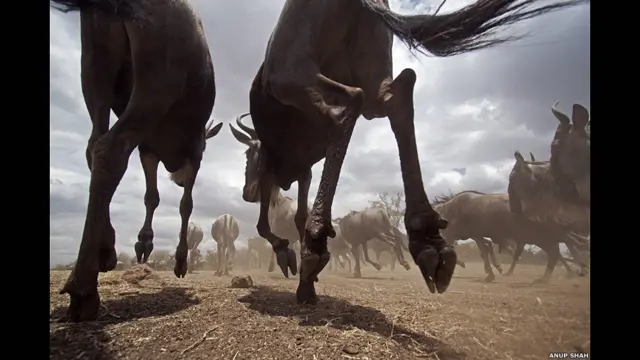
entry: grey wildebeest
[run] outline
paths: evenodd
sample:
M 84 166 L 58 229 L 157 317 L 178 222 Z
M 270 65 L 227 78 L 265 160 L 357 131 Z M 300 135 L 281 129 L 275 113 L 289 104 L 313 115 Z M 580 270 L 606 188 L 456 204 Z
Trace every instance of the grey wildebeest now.
M 212 223 L 211 234 L 217 245 L 217 254 L 218 256 L 216 276 L 228 275 L 229 271 L 233 269 L 233 261 L 236 253 L 235 242 L 239 235 L 239 227 L 236 219 L 231 215 L 225 214 L 220 216 Z
M 267 240 L 261 237 L 250 237 L 252 238 L 247 239 L 247 246 L 249 253 L 249 268 L 254 267 L 259 269 L 262 268 L 262 265 L 267 263 L 267 259 L 271 259 L 273 252 Z
M 574 104 L 571 119 L 559 109 L 557 101 L 552 107 L 552 112 L 559 121 L 551 146 L 551 156 L 549 161 L 535 162 L 527 162 L 517 150 L 514 155 L 516 161 L 509 177 L 508 191 L 511 211 L 534 222 L 555 224 L 581 235 L 589 234 L 590 223 L 590 123 L 588 110 L 580 104 Z
M 138 147 L 146 184 L 145 202 L 146 216 L 135 247 L 138 262 L 146 262 L 153 249 L 152 219 L 159 202 L 157 183 L 157 167 L 162 162 L 176 184 L 184 188 L 179 210 L 181 218 L 180 239 L 176 251 L 175 275 L 183 278 L 187 271 L 187 229 L 193 206 L 192 192 L 206 145 L 206 140 L 216 135 L 223 125 L 207 126 L 214 104 L 216 92 L 213 66 L 202 23 L 186 0 L 52 0 L 53 6 L 62 11 L 80 11 L 82 57 L 81 74 L 83 95 L 93 125 L 86 150 L 87 163 L 91 173 L 87 213 L 76 265 L 60 293 L 70 294 L 69 318 L 74 321 L 94 320 L 97 316 L 100 300 L 97 288 L 98 273 L 112 270 L 116 265 L 115 232 L 110 221 L 110 202 L 126 170 L 131 152 Z M 110 109 L 118 116 L 117 122 L 109 129 Z
M 388 117 L 398 146 L 406 203 L 405 224 L 410 241 L 410 251 L 431 292 L 445 292 L 450 283 L 456 261 L 455 251 L 438 234 L 447 224 L 431 207 L 423 184 L 413 122 L 413 89 L 417 77 L 412 69 L 405 69 L 393 80 L 392 44 L 394 34 L 414 49 L 420 49 L 441 57 L 464 53 L 492 46 L 510 40 L 491 37 L 497 28 L 580 3 L 585 0 L 570 0 L 534 8 L 535 0 L 480 0 L 453 13 L 438 15 L 399 15 L 389 9 L 387 0 L 286 0 L 277 23 L 268 42 L 264 60 L 257 72 L 249 93 L 250 112 L 255 130 L 238 124 L 245 134 L 232 127 L 236 139 L 248 146 L 243 199 L 248 202 L 261 202 L 257 229 L 272 245 L 281 269 L 295 268 L 295 257 L 288 247 L 288 241 L 272 233 L 268 223 L 269 204 L 274 193 L 281 189 L 288 190 L 293 182 L 298 181 L 298 201 L 306 205 L 311 179 L 311 167 L 325 157 L 323 172 L 309 221 L 306 206 L 299 206 L 295 224 L 300 229 L 305 227 L 301 252 L 301 275 L 296 293 L 297 303 L 314 305 L 318 301 L 314 283 L 330 259 L 326 239 L 335 235 L 331 220 L 331 210 L 342 165 L 357 118 L 361 115 L 368 119 Z
M 341 231 L 338 224 L 334 222 L 333 226 L 336 233 L 335 237 L 327 239 L 327 243 L 328 251 L 333 254 L 332 261 L 330 261 L 328 265 L 330 271 L 332 267 L 332 262 L 336 265 L 338 265 L 344 269 L 344 261 L 348 261 L 348 269 L 350 272 L 352 268 L 351 263 L 351 246 L 342 235 Z
M 387 242 L 381 240 L 377 238 L 374 238 L 364 244 L 368 247 L 366 248 L 372 250 L 376 258 L 376 261 L 379 265 L 380 261 L 380 258 L 383 252 L 386 252 L 392 256 L 390 266 L 390 270 L 394 270 L 397 259 L 393 245 Z M 401 242 L 402 250 L 408 251 L 408 248 L 404 241 Z
M 300 250 L 300 234 L 296 224 L 295 217 L 298 212 L 297 209 L 298 206 L 305 206 L 309 212 L 308 204 L 297 201 L 289 197 L 284 196 L 278 192 L 272 199 L 272 203 L 269 212 L 269 222 L 271 230 L 275 235 L 290 241 L 289 245 L 296 253 L 296 257 Z M 275 267 L 276 255 L 273 251 L 269 265 L 268 270 L 271 273 Z M 289 275 L 286 267 L 284 270 L 285 277 Z M 296 275 L 296 271 L 292 271 L 292 275 Z
M 380 270 L 380 265 L 370 260 L 368 252 L 367 243 L 371 239 L 376 238 L 387 243 L 393 248 L 394 252 L 402 266 L 409 270 L 409 265 L 405 259 L 402 251 L 404 235 L 396 228 L 391 224 L 388 212 L 381 208 L 370 208 L 360 211 L 352 211 L 343 217 L 336 220 L 339 225 L 342 235 L 351 245 L 352 253 L 355 262 L 354 277 L 361 277 L 360 266 L 360 255 L 364 254 L 364 261 L 368 262 L 378 270 Z
M 199 256 L 199 252 L 198 247 L 203 240 L 204 234 L 202 228 L 197 224 L 191 221 L 188 226 L 187 233 L 187 245 L 189 252 L 189 257 L 188 272 L 192 273 L 194 269 L 195 263 Z
M 442 231 L 442 235 L 448 242 L 452 243 L 458 240 L 473 239 L 477 244 L 484 262 L 484 268 L 487 275 L 485 280 L 489 282 L 495 279 L 490 263 L 489 258 L 498 271 L 502 273 L 502 269 L 495 256 L 491 242 L 484 238 L 489 238 L 498 245 L 505 247 L 509 238 L 519 244 L 530 244 L 538 246 L 547 253 L 548 262 L 545 274 L 538 282 L 548 280 L 560 256 L 559 247 L 559 242 L 570 242 L 574 239 L 569 237 L 566 229 L 550 224 L 545 224 L 532 222 L 509 211 L 509 194 L 487 194 L 472 190 L 467 190 L 454 195 L 437 197 L 433 204 L 435 210 L 448 220 L 448 227 Z M 513 268 L 518 258 L 514 255 L 512 266 Z

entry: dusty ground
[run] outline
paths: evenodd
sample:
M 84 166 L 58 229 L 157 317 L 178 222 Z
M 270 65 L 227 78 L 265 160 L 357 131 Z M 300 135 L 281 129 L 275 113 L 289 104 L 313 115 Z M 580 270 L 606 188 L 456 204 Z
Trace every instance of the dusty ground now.
M 468 264 L 466 269 L 458 268 L 449 291 L 442 295 L 430 294 L 417 270 L 377 271 L 363 268 L 364 279 L 353 279 L 346 270 L 336 273 L 325 270 L 316 286 L 322 302 L 315 307 L 302 307 L 295 304 L 296 277 L 288 280 L 275 273 L 250 272 L 257 287 L 252 289 L 229 289 L 230 277 L 216 278 L 210 271 L 187 275 L 186 279 L 176 279 L 171 272 L 156 273 L 159 277 L 134 286 L 122 280 L 122 272 L 101 273 L 99 288 L 104 305 L 98 322 L 83 324 L 58 323 L 55 319 L 61 317 L 68 304 L 68 297 L 57 294 L 67 276 L 67 271 L 51 271 L 51 308 L 50 359 L 390 359 L 547 359 L 549 352 L 574 351 L 576 347 L 588 347 L 590 329 L 589 278 L 566 278 L 564 269 L 558 268 L 550 285 L 529 285 L 544 272 L 542 267 L 519 265 L 513 278 L 498 276 L 495 283 L 484 283 L 480 264 Z

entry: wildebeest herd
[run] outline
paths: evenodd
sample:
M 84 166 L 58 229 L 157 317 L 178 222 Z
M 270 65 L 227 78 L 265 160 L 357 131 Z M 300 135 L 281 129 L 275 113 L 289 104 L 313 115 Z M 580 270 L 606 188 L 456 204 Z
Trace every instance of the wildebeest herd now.
M 525 161 L 519 153 L 509 179 L 508 194 L 492 195 L 470 191 L 430 204 L 423 183 L 414 127 L 413 92 L 417 74 L 404 68 L 394 80 L 392 76 L 392 44 L 394 35 L 415 50 L 442 57 L 484 49 L 513 39 L 495 37 L 495 30 L 520 21 L 582 3 L 586 0 L 568 0 L 537 7 L 538 0 L 479 0 L 457 11 L 439 15 L 400 15 L 391 11 L 386 0 L 285 0 L 281 15 L 268 42 L 265 57 L 249 90 L 250 112 L 239 116 L 231 130 L 236 139 L 247 146 L 243 200 L 261 205 L 256 232 L 270 243 L 276 262 L 285 275 L 300 273 L 296 297 L 299 304 L 315 304 L 318 300 L 314 284 L 331 257 L 327 238 L 334 239 L 333 249 L 354 248 L 355 272 L 359 272 L 359 247 L 365 247 L 372 236 L 391 247 L 404 267 L 409 268 L 401 249 L 407 248 L 431 292 L 446 292 L 458 260 L 452 245 L 456 239 L 471 238 L 477 241 L 491 277 L 488 258 L 493 251 L 489 239 L 507 249 L 507 239 L 516 243 L 514 259 L 525 244 L 537 244 L 549 254 L 548 277 L 559 256 L 557 242 L 565 242 L 571 248 L 586 245 L 581 239 L 588 230 L 590 178 L 590 129 L 587 110 L 576 103 L 571 119 L 555 108 L 553 112 L 560 122 L 552 143 L 549 162 Z M 156 172 L 161 161 L 175 183 L 184 189 L 179 208 L 181 223 L 173 273 L 180 278 L 186 275 L 188 252 L 196 250 L 203 231 L 190 223 L 194 186 L 207 143 L 220 132 L 223 124 L 210 120 L 216 93 L 213 65 L 202 22 L 187 0 L 51 0 L 52 6 L 64 11 L 80 11 L 82 50 L 81 74 L 83 95 L 93 126 L 85 153 L 91 177 L 85 225 L 76 264 L 61 292 L 70 294 L 69 316 L 72 321 L 95 320 L 100 306 L 97 284 L 98 273 L 113 270 L 117 265 L 114 230 L 110 221 L 109 206 L 133 150 L 138 147 L 146 183 L 146 216 L 135 246 L 137 262 L 146 262 L 153 249 L 152 219 L 159 202 Z M 332 219 L 332 206 L 343 163 L 357 117 L 369 119 L 388 117 L 397 144 L 406 201 L 404 224 L 408 235 L 387 226 L 388 214 L 378 209 L 350 213 L 339 219 Z M 218 275 L 230 271 L 239 227 L 232 216 L 224 215 L 214 222 L 211 233 L 218 245 Z M 319 187 L 311 210 L 307 205 L 313 165 L 325 158 Z M 279 195 L 298 181 L 297 202 Z M 300 238 L 300 267 L 291 243 Z M 117 115 L 118 121 L 109 129 L 109 110 Z M 250 114 L 254 129 L 241 121 Z M 374 265 L 364 250 L 364 260 Z M 478 221 L 476 214 L 489 217 Z

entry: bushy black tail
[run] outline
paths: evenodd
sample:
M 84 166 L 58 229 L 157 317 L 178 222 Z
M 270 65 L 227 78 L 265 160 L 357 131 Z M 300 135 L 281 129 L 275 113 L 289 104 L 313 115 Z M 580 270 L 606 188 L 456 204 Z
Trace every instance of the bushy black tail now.
M 145 10 L 146 0 L 49 0 L 52 7 L 63 12 L 79 11 L 83 10 L 94 9 L 105 13 L 106 14 L 116 16 L 124 19 L 135 20 L 145 20 L 147 12 Z
M 362 5 L 381 19 L 391 31 L 412 49 L 425 50 L 429 53 L 439 57 L 443 57 L 455 55 L 489 47 L 520 38 L 515 36 L 500 38 L 494 37 L 496 29 L 527 19 L 584 3 L 589 3 L 591 0 L 564 0 L 543 6 L 533 6 L 538 2 L 544 0 L 478 0 L 474 3 L 452 13 L 441 15 L 398 15 L 376 0 L 361 0 Z

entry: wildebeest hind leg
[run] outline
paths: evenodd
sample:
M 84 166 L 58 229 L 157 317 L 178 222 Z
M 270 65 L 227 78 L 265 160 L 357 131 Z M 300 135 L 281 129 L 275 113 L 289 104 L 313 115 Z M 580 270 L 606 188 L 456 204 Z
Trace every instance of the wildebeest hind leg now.
M 512 258 L 512 262 L 509 269 L 505 274 L 505 276 L 511 276 L 513 273 L 516 265 L 522 255 L 524 248 L 525 245 L 523 241 L 517 241 L 516 243 L 516 247 L 513 253 Z
M 377 263 L 372 261 L 369 257 L 368 245 L 368 241 L 361 244 L 363 251 L 364 261 L 372 265 L 377 271 L 381 271 L 381 266 Z M 379 262 L 379 253 L 377 253 L 377 259 Z
M 534 281 L 534 284 L 544 283 L 548 283 L 551 278 L 554 269 L 560 256 L 559 248 L 559 244 L 557 242 L 547 241 L 549 242 L 540 243 L 539 245 L 542 250 L 546 252 L 548 261 L 545 271 L 544 275 L 540 278 Z
M 134 247 L 138 263 L 146 263 L 153 248 L 153 243 L 154 233 L 152 228 L 152 224 L 154 213 L 158 206 L 160 200 L 157 185 L 157 172 L 159 160 L 154 154 L 140 147 L 139 152 L 145 178 L 146 188 L 146 192 L 144 198 L 145 207 L 146 211 L 144 223 L 138 235 L 138 240 Z
M 192 193 L 196 178 L 200 167 L 201 159 L 187 159 L 184 166 L 185 178 L 183 185 L 183 195 L 180 202 L 179 209 L 181 220 L 181 226 L 180 230 L 179 243 L 176 249 L 175 258 L 176 262 L 174 268 L 174 274 L 178 277 L 184 278 L 187 272 L 187 254 L 188 250 L 187 239 L 187 232 L 189 220 L 193 209 L 193 197 Z
M 485 279 L 486 282 L 491 282 L 496 279 L 493 273 L 489 259 L 489 249 L 484 239 L 480 238 L 473 238 L 474 242 L 475 240 L 481 256 L 483 260 L 484 269 L 487 276 Z
M 97 289 L 97 277 L 99 271 L 108 271 L 115 268 L 117 261 L 115 250 L 115 232 L 110 221 L 109 205 L 120 181 L 126 171 L 129 157 L 134 148 L 139 145 L 141 138 L 138 125 L 139 118 L 132 117 L 131 111 L 128 116 L 124 116 L 103 136 L 95 144 L 92 154 L 93 164 L 90 183 L 89 200 L 84 228 L 76 265 L 60 293 L 68 293 L 71 299 L 67 315 L 73 321 L 91 321 L 97 318 L 100 301 Z
M 404 188 L 406 196 L 406 206 L 405 225 L 410 239 L 409 250 L 416 264 L 420 269 L 430 291 L 442 293 L 448 288 L 455 269 L 457 257 L 453 247 L 447 244 L 440 234 L 440 230 L 446 228 L 447 224 L 431 206 L 424 188 L 416 142 L 414 123 L 413 90 L 417 76 L 412 69 L 404 69 L 390 85 L 389 92 L 382 97 L 385 101 L 385 106 L 398 147 Z
M 327 236 L 334 238 L 336 234 L 331 222 L 331 210 L 342 166 L 355 125 L 356 121 L 360 114 L 363 98 L 360 96 L 352 99 L 356 102 L 350 104 L 349 118 L 345 119 L 344 133 L 329 144 L 317 194 L 311 213 L 311 220 L 307 225 L 301 247 L 301 261 L 299 285 L 296 293 L 297 303 L 302 304 L 315 304 L 318 300 L 315 290 L 314 281 L 331 258 L 327 248 Z

